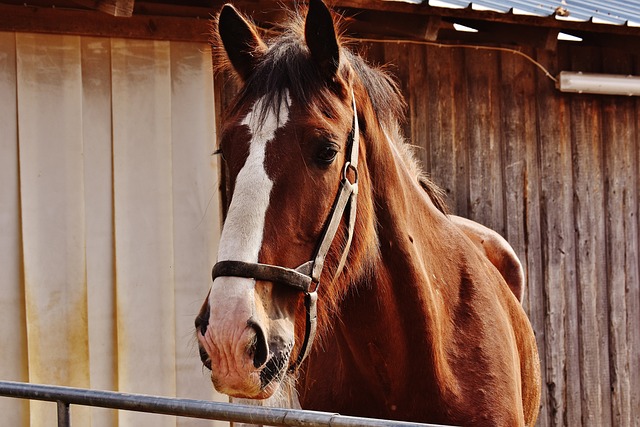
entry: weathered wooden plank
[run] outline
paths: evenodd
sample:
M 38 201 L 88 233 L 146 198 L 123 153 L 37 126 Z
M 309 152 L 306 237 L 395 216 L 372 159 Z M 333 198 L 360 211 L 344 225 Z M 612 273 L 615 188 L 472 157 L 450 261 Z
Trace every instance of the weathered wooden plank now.
M 403 95 L 408 107 L 408 111 L 412 111 L 417 95 L 414 94 L 410 84 L 410 76 L 412 68 L 410 65 L 410 57 L 407 43 L 390 42 L 384 44 L 385 54 L 385 59 L 391 71 L 398 80 L 400 90 Z M 400 123 L 404 137 L 411 137 L 412 133 L 412 129 L 411 115 L 404 122 Z
M 428 67 L 427 59 L 424 45 L 413 44 L 408 46 L 408 57 L 410 66 L 409 81 L 409 87 L 411 91 L 411 106 L 408 112 L 411 124 L 411 131 L 409 143 L 413 145 L 416 157 L 421 163 L 425 167 L 430 164 L 430 154 L 431 148 L 427 137 L 429 123 L 426 119 L 428 112 L 428 100 L 430 96 L 428 83 L 426 79 L 426 71 Z
M 523 307 L 527 313 L 536 337 L 544 385 L 546 372 L 545 311 L 542 269 L 540 217 L 539 154 L 536 142 L 539 137 L 536 125 L 536 77 L 546 79 L 538 70 L 521 57 L 505 52 L 501 57 L 501 78 L 502 84 L 500 92 L 501 102 L 505 173 L 504 189 L 505 195 L 506 238 L 514 248 L 524 266 L 526 279 Z M 541 388 L 541 403 L 537 426 L 542 427 L 549 425 L 547 401 L 547 386 Z
M 504 235 L 504 216 L 502 182 L 503 165 L 501 164 L 500 115 L 499 97 L 497 93 L 498 82 L 497 67 L 497 53 L 492 51 L 467 49 L 464 53 L 467 82 L 467 109 L 469 164 L 469 183 L 470 217 Z
M 444 74 L 440 77 L 443 79 L 450 79 L 452 83 L 453 106 L 455 137 L 453 141 L 455 157 L 455 167 L 456 183 L 454 213 L 466 217 L 471 217 L 470 188 L 470 166 L 469 125 L 467 105 L 467 100 L 469 97 L 469 92 L 466 75 L 464 48 L 452 48 L 451 53 L 451 62 L 450 75 Z
M 16 6 L 0 4 L 0 31 L 55 33 L 109 37 L 124 37 L 128 38 L 166 40 L 207 42 L 210 38 L 210 12 L 204 15 L 204 19 L 163 16 L 139 16 L 135 15 L 125 19 L 91 11 L 51 8 L 41 8 L 29 6 Z
M 579 373 L 576 374 L 576 358 L 571 359 L 573 352 L 567 334 L 574 330 L 569 317 L 572 313 L 568 306 L 567 292 L 572 292 L 575 282 L 575 254 L 573 237 L 571 159 L 571 150 L 567 99 L 557 93 L 552 82 L 545 79 L 538 79 L 536 86 L 538 95 L 537 100 L 537 114 L 540 133 L 538 141 L 540 156 L 540 203 L 544 298 L 545 309 L 546 376 L 550 422 L 551 426 L 576 425 L 580 422 L 579 411 L 577 417 L 573 398 L 568 395 L 575 392 L 575 380 L 579 381 Z M 557 69 L 556 55 L 543 51 L 538 51 L 537 60 Z M 572 367 L 567 366 L 567 358 Z M 578 407 L 580 402 L 578 389 Z
M 606 187 L 607 263 L 609 310 L 609 337 L 610 341 L 612 420 L 613 425 L 638 425 L 637 411 L 640 406 L 640 374 L 637 369 L 640 351 L 640 301 L 640 276 L 638 255 L 640 244 L 638 193 L 640 189 L 639 149 L 640 105 L 636 99 L 617 97 L 607 97 L 603 103 L 603 122 L 605 158 Z M 640 65 L 640 60 L 611 52 L 603 52 L 603 65 L 609 73 L 628 73 Z
M 631 367 L 640 365 L 640 329 L 636 326 L 640 324 L 640 197 L 640 100 L 635 98 L 635 116 L 632 120 L 631 130 L 635 137 L 631 137 L 632 148 L 629 156 L 631 160 L 630 181 L 630 190 L 627 194 L 628 200 L 626 204 L 629 208 L 628 219 L 630 236 L 637 236 L 636 241 L 631 237 L 629 241 L 629 249 L 627 287 L 627 330 L 631 332 L 628 338 L 628 351 L 629 363 Z M 640 408 L 640 369 L 631 369 L 630 382 L 631 408 L 634 419 L 635 427 L 640 425 L 638 418 L 638 408 Z M 634 61 L 634 70 L 640 70 L 640 56 L 636 55 Z M 635 162 L 633 152 L 635 148 Z M 635 216 L 635 224 L 633 220 Z
M 557 219 L 562 223 L 562 231 L 566 244 L 558 247 L 559 251 L 566 250 L 565 279 L 564 291 L 566 304 L 565 321 L 565 334 L 566 351 L 564 363 L 564 367 L 566 374 L 566 422 L 570 425 L 578 425 L 582 419 L 581 396 L 581 383 L 579 359 L 579 318 L 578 309 L 576 263 L 577 252 L 575 246 L 575 222 L 573 194 L 575 184 L 572 176 L 573 158 L 572 160 L 571 127 L 570 96 L 555 91 L 556 96 L 562 99 L 563 107 L 559 111 L 560 123 L 563 127 L 560 166 L 556 171 L 555 178 L 563 181 L 560 202 L 558 206 L 554 207 L 554 216 L 558 215 Z M 569 52 L 558 52 L 560 69 L 569 69 Z
M 629 217 L 631 230 L 633 230 L 633 218 L 635 214 L 638 240 L 637 238 L 634 245 L 630 245 L 630 254 L 636 253 L 635 259 L 631 258 L 629 269 L 629 289 L 627 293 L 627 329 L 632 332 L 629 338 L 629 366 L 640 366 L 640 328 L 636 327 L 640 324 L 640 260 L 638 259 L 640 252 L 640 139 L 640 99 L 635 98 L 635 122 L 632 128 L 635 132 L 635 141 L 632 146 L 636 149 L 635 158 L 635 169 L 632 169 L 632 176 L 635 176 L 635 188 L 629 194 Z M 631 409 L 636 417 L 634 421 L 638 426 L 638 408 L 640 408 L 640 369 L 631 368 Z M 634 61 L 634 70 L 640 70 L 640 56 L 636 55 Z M 635 212 L 633 206 L 637 207 Z M 633 159 L 633 153 L 630 157 Z
M 627 318 L 630 308 L 627 304 L 627 291 L 638 287 L 638 255 L 637 198 L 636 177 L 638 172 L 636 158 L 634 124 L 635 100 L 619 97 L 604 97 L 602 101 L 602 126 L 604 158 L 605 199 L 604 214 L 606 226 L 606 267 L 607 273 L 609 348 L 610 353 L 611 421 L 613 425 L 632 425 L 632 421 L 637 414 L 631 404 L 633 392 L 631 385 L 634 353 L 632 336 L 637 327 L 628 329 Z M 602 56 L 608 72 L 629 73 L 632 65 L 629 59 L 606 53 Z
M 576 253 L 576 285 L 578 334 L 581 406 L 582 410 L 581 418 L 583 425 L 607 425 L 611 418 L 610 409 L 608 344 L 605 260 L 605 237 L 603 209 L 604 204 L 602 160 L 602 144 L 599 97 L 594 95 L 570 95 L 573 172 L 573 182 Z M 590 49 L 580 49 L 574 48 L 571 52 L 571 69 L 590 69 L 594 60 L 598 62 L 597 53 Z
M 451 209 L 458 214 L 466 215 L 468 179 L 466 175 L 466 151 L 461 147 L 466 126 L 465 121 L 460 119 L 455 103 L 456 95 L 456 88 L 466 87 L 464 83 L 464 79 L 460 78 L 461 67 L 454 60 L 454 49 L 429 47 L 426 51 L 428 67 L 426 71 L 426 75 L 429 97 L 426 118 L 427 122 L 427 137 L 430 149 L 430 162 L 428 170 L 433 179 L 444 191 Z M 463 156 L 464 162 L 460 162 L 462 167 L 458 168 L 457 161 L 457 156 Z M 458 200 L 464 201 L 465 210 L 461 210 L 458 205 Z
M 134 9 L 135 0 L 72 0 L 76 3 L 114 16 L 127 17 L 131 17 Z
M 532 118 L 531 122 L 537 131 L 530 135 L 526 145 L 526 183 L 524 188 L 525 194 L 526 241 L 527 247 L 526 259 L 527 295 L 528 314 L 536 336 L 541 366 L 541 399 L 538 426 L 550 426 L 548 390 L 547 345 L 545 333 L 546 306 L 543 265 L 542 246 L 541 186 L 540 169 L 541 156 L 540 149 L 540 134 L 537 117 L 537 105 L 535 96 L 530 95 L 528 105 L 529 112 L 526 114 Z M 534 77 L 531 83 L 533 93 L 537 93 L 537 80 L 547 80 L 538 72 Z
M 499 86 L 495 88 L 499 95 L 501 118 L 500 123 L 504 185 L 505 237 L 522 260 L 526 254 L 525 239 L 525 210 L 524 203 L 527 167 L 526 146 L 528 139 L 536 133 L 532 106 L 530 102 L 533 91 L 533 70 L 530 64 L 524 63 L 523 59 L 508 53 L 501 53 L 500 58 L 500 71 Z

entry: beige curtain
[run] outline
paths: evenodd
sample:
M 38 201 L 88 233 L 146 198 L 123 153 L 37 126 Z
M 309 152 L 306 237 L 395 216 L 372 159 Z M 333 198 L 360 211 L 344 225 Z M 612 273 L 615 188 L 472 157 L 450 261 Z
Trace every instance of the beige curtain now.
M 208 290 L 219 230 L 218 168 L 214 156 L 214 120 L 210 49 L 204 44 L 0 32 L 0 266 L 0 379 L 192 398 L 226 400 L 214 394 L 199 361 L 192 323 Z M 71 406 L 74 426 L 162 426 L 211 425 L 211 422 Z M 6 425 L 56 426 L 54 404 L 0 398 L 0 412 Z

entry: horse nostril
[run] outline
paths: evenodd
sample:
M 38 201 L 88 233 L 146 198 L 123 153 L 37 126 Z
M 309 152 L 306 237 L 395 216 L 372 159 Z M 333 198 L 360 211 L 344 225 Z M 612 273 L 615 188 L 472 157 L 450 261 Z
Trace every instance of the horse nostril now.
M 211 361 L 211 360 L 205 349 L 201 346 L 199 348 L 199 352 L 201 360 L 203 364 L 207 369 L 212 370 Z
M 208 303 L 204 309 L 199 313 L 195 320 L 195 328 L 203 335 L 205 335 L 208 325 L 208 321 L 210 314 L 210 308 Z
M 265 335 L 263 329 L 254 321 L 251 320 L 247 322 L 247 325 L 253 329 L 255 333 L 255 338 L 249 350 L 249 354 L 253 356 L 253 364 L 256 369 L 262 366 L 266 363 L 269 353 Z

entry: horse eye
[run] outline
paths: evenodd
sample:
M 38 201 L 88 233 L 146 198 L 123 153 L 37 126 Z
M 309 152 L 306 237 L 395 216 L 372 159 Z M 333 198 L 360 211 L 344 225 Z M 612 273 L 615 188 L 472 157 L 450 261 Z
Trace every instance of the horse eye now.
M 324 165 L 328 165 L 332 163 L 336 157 L 338 152 L 337 147 L 333 144 L 325 145 L 321 147 L 317 154 L 317 159 L 320 164 Z

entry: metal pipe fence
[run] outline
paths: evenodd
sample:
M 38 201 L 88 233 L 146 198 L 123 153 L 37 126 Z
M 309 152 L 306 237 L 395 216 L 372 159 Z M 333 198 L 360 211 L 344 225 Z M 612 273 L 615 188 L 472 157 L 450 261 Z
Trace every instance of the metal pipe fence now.
M 0 396 L 36 400 L 57 402 L 58 427 L 71 427 L 70 405 L 80 405 L 194 418 L 198 418 L 252 424 L 288 427 L 388 427 L 392 426 L 403 427 L 436 427 L 436 425 L 346 416 L 332 413 L 313 411 L 253 406 L 188 399 L 182 399 L 147 395 L 85 389 L 59 386 L 45 385 L 6 381 L 0 381 Z

